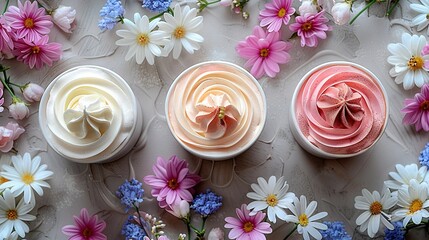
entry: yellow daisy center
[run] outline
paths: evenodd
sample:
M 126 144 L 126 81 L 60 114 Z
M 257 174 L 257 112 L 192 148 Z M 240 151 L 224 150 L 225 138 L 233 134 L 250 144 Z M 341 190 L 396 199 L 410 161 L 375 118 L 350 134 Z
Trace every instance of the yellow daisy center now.
M 179 185 L 178 184 L 177 179 L 173 178 L 169 180 L 168 181 L 168 187 L 173 190 L 176 190 L 174 189 L 178 188 Z
M 428 110 L 429 108 L 429 101 L 428 100 L 424 100 L 420 105 L 420 109 L 423 110 Z
M 278 200 L 276 196 L 277 195 L 271 194 L 269 194 L 266 199 L 267 204 L 272 207 L 276 206 L 278 204 Z
M 423 203 L 421 200 L 417 199 L 415 199 L 411 204 L 409 208 L 409 212 L 407 213 L 412 214 L 422 209 Z
M 407 64 L 409 68 L 409 69 L 414 70 L 422 69 L 424 65 L 424 61 L 422 57 L 418 56 L 411 56 Z
M 137 37 L 137 43 L 142 46 L 146 46 L 150 41 L 149 40 L 149 36 L 146 34 L 139 34 Z
M 24 26 L 27 28 L 33 28 L 34 26 L 34 22 L 32 18 L 26 18 L 24 21 Z
M 34 178 L 33 175 L 32 175 L 29 173 L 25 173 L 24 175 L 23 173 L 22 180 L 25 184 L 29 185 L 34 182 Z
M 310 31 L 308 30 L 312 29 L 312 23 L 311 22 L 307 22 L 303 24 L 302 23 L 301 29 L 304 31 Z
M 9 181 L 10 180 L 5 178 L 1 176 L 0 177 L 0 184 L 2 184 Z
M 278 16 L 279 18 L 283 18 L 286 14 L 286 12 L 285 8 L 281 8 L 278 12 Z
M 269 49 L 265 48 L 264 48 L 260 50 L 260 56 L 266 58 L 264 57 L 268 57 L 269 53 Z
M 16 210 L 12 209 L 7 211 L 6 212 L 6 218 L 9 220 L 16 220 L 18 218 L 18 214 Z
M 376 201 L 374 202 L 370 205 L 370 213 L 373 215 L 377 215 L 381 213 L 382 209 L 382 204 L 380 202 Z
M 40 47 L 36 46 L 33 46 L 31 49 L 32 53 L 34 54 L 38 54 L 40 51 Z
M 252 222 L 246 222 L 245 224 L 244 222 L 243 229 L 246 233 L 251 232 L 254 228 L 254 226 Z
M 173 34 L 176 39 L 179 39 L 184 37 L 186 33 L 186 31 L 184 27 L 180 26 L 175 29 Z
M 308 225 L 309 221 L 307 215 L 303 213 L 304 214 L 302 214 L 298 217 L 299 223 L 300 225 L 304 227 Z

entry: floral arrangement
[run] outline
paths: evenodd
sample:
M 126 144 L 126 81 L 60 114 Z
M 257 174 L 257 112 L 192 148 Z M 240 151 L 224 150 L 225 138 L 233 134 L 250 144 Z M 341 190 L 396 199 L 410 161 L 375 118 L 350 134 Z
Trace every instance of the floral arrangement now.
M 54 172 L 47 170 L 47 164 L 41 164 L 41 156 L 31 157 L 30 153 L 25 153 L 23 156 L 19 155 L 12 156 L 10 160 L 8 157 L 2 158 L 0 176 L 0 215 L 5 216 L 0 223 L 0 239 L 17 239 L 18 237 L 25 238 L 26 233 L 30 230 L 26 222 L 33 221 L 37 218 L 30 213 L 36 205 L 36 194 L 42 196 L 44 192 L 42 188 L 48 188 L 51 186 L 45 181 L 52 177 Z

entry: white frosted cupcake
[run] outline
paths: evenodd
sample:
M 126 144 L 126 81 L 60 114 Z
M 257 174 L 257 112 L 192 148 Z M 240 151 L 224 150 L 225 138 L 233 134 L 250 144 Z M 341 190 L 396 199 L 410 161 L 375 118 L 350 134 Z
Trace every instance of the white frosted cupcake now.
M 115 160 L 130 151 L 137 141 L 141 133 L 142 127 L 142 114 L 140 106 L 128 84 L 117 74 L 107 69 L 96 66 L 80 66 L 66 71 L 54 79 L 47 88 L 41 100 L 39 110 L 39 121 L 42 132 L 49 145 L 60 155 L 75 162 L 86 163 L 102 162 Z
M 342 62 L 329 62 L 316 67 L 310 71 L 302 78 L 293 94 L 290 118 L 291 131 L 298 143 L 311 154 L 325 158 L 343 158 L 356 156 L 370 149 L 381 137 L 387 124 L 388 118 L 388 104 L 386 92 L 378 78 L 366 68 L 354 63 L 341 61 Z
M 221 160 L 231 158 L 245 151 L 256 141 L 263 129 L 266 118 L 266 103 L 263 91 L 256 79 L 244 69 L 232 63 L 213 61 L 198 64 L 189 68 L 179 75 L 169 89 L 167 96 L 165 108 L 168 124 L 173 135 L 180 144 L 188 151 L 202 158 L 214 160 Z

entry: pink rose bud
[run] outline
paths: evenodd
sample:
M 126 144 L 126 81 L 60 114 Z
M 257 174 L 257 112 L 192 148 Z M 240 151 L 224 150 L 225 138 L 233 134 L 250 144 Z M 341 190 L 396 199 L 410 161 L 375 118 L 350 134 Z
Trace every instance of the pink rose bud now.
M 69 6 L 65 6 L 61 5 L 58 8 L 53 11 L 52 15 L 53 23 L 57 25 L 61 30 L 67 33 L 70 33 L 75 29 L 76 25 L 75 20 L 76 10 Z
M 226 7 L 231 6 L 232 2 L 232 0 L 221 0 L 220 3 L 221 5 Z
M 21 134 L 25 132 L 25 129 L 21 127 L 16 123 L 12 122 L 10 122 L 5 126 L 7 127 L 0 126 L 0 151 L 3 152 L 8 152 L 12 149 L 14 141 L 18 139 Z
M 26 101 L 27 100 L 29 102 L 39 102 L 44 92 L 44 87 L 43 89 L 40 85 L 33 83 L 29 83 L 24 86 L 23 95 Z
M 306 0 L 302 1 L 301 5 L 298 10 L 300 15 L 303 16 L 307 13 L 311 14 L 315 14 L 318 13 L 317 6 L 313 4 L 313 1 L 311 0 Z
M 208 236 L 208 240 L 224 240 L 224 232 L 219 228 L 212 228 Z
M 337 25 L 343 25 L 349 22 L 351 14 L 351 10 L 350 12 L 351 7 L 349 3 L 343 2 L 338 2 L 333 6 L 331 11 L 334 21 Z
M 21 120 L 25 118 L 29 115 L 29 110 L 25 103 L 20 99 L 19 98 L 15 98 L 14 97 L 13 102 L 9 107 L 9 111 L 12 117 L 16 120 Z

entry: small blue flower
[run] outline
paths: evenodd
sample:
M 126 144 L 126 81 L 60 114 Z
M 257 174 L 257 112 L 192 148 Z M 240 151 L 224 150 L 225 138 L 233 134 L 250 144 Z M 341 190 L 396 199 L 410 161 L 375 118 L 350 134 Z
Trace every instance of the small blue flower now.
M 123 17 L 125 11 L 122 5 L 120 0 L 107 0 L 107 1 L 100 11 L 99 14 L 101 18 L 98 25 L 101 30 L 109 30 L 113 29 L 116 24 L 121 21 L 122 21 Z
M 405 231 L 403 227 L 403 223 L 401 221 L 397 221 L 392 223 L 394 227 L 394 229 L 393 230 L 385 229 L 385 235 L 384 240 L 404 240 L 405 238 Z
M 120 186 L 116 192 L 116 196 L 121 199 L 121 203 L 126 207 L 126 211 L 127 213 L 129 209 L 133 207 L 138 207 L 139 203 L 143 202 L 143 198 L 144 191 L 142 188 L 142 183 L 135 179 L 133 179 L 129 181 L 127 180 Z
M 137 224 L 133 222 L 133 216 L 129 216 L 127 221 L 126 221 L 122 227 L 121 232 L 121 233 L 125 238 L 127 240 L 133 239 L 134 240 L 143 240 L 146 235 L 145 234 L 142 228 Z
M 218 210 L 222 205 L 222 197 L 217 195 L 214 193 L 209 189 L 205 193 L 201 193 L 196 196 L 193 201 L 191 206 L 189 207 L 192 209 L 196 212 L 204 217 L 206 217 L 212 214 Z
M 346 231 L 343 222 L 337 221 L 332 222 L 324 221 L 326 222 L 322 222 L 327 225 L 328 228 L 325 230 L 321 230 L 320 232 L 322 235 L 322 239 L 325 240 L 351 240 L 351 238 Z
M 142 3 L 143 3 L 142 7 L 149 9 L 150 11 L 157 12 L 163 12 L 167 11 L 172 1 L 173 0 L 143 0 Z
M 429 144 L 428 142 L 425 146 L 425 147 L 421 152 L 419 158 L 420 163 L 422 166 L 426 166 L 429 167 Z

